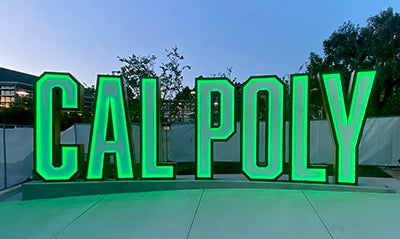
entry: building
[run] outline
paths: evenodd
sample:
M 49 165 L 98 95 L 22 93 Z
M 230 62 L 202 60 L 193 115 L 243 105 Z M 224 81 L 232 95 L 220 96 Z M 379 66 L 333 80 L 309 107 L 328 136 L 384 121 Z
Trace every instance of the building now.
M 36 76 L 0 67 L 0 108 L 8 108 L 12 102 L 16 102 L 19 99 L 23 97 L 32 97 L 34 89 L 34 85 L 38 77 Z
M 14 102 L 23 97 L 33 97 L 34 93 L 34 86 L 38 78 L 37 76 L 32 75 L 8 69 L 0 67 L 0 108 L 9 108 L 11 103 Z M 84 106 L 87 110 L 92 111 L 94 103 L 94 96 L 95 88 L 85 88 L 84 101 Z
M 193 99 L 192 101 L 186 100 L 167 100 L 161 105 L 162 120 L 171 123 L 171 122 L 178 123 L 194 123 L 195 121 L 195 102 Z

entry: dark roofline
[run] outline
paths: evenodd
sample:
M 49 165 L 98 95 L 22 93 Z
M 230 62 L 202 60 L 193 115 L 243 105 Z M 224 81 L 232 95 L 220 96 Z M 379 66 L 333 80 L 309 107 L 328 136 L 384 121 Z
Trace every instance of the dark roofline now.
M 33 86 L 38 78 L 37 76 L 32 75 L 25 73 L 12 70 L 0 67 L 0 82 L 4 83 L 7 82 L 15 82 L 27 84 Z

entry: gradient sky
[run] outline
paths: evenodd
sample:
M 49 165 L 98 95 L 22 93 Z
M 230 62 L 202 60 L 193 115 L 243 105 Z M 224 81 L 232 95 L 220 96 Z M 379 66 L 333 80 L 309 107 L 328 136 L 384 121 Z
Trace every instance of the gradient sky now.
M 306 62 L 311 51 L 322 53 L 322 43 L 334 31 L 347 20 L 365 27 L 367 18 L 376 14 L 392 6 L 395 12 L 400 12 L 400 1 L 346 0 L 333 1 L 315 0 L 293 1 L 283 0 L 237 1 L 199 0 L 195 1 L 173 0 L 157 1 L 111 0 L 107 1 L 99 0 L 2 0 L 0 10 L 0 66 L 11 69 L 37 75 L 47 71 L 69 72 L 86 85 L 95 84 L 97 74 L 108 74 L 122 66 L 116 56 L 128 57 L 133 53 L 140 55 L 156 54 L 158 65 L 165 60 L 165 49 L 177 46 L 180 52 L 185 58 L 184 63 L 192 66 L 192 70 L 184 72 L 184 85 L 194 86 L 194 78 L 200 75 L 207 76 L 221 72 L 226 72 L 227 67 L 233 67 L 233 76 L 243 83 L 249 76 L 274 74 L 281 77 L 298 71 L 300 66 Z

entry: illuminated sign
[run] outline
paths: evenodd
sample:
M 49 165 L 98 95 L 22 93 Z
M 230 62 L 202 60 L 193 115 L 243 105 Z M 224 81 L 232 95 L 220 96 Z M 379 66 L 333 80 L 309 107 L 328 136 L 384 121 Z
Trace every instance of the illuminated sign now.
M 80 172 L 85 174 L 86 180 L 103 180 L 108 172 L 109 160 L 113 157 L 116 169 L 116 178 L 127 180 L 136 178 L 147 179 L 174 179 L 176 175 L 175 165 L 161 164 L 160 159 L 161 155 L 160 140 L 160 86 L 157 78 L 142 78 L 141 83 L 141 143 L 140 154 L 141 172 L 136 176 L 133 143 L 132 135 L 127 108 L 126 92 L 122 79 L 117 76 L 98 76 L 96 104 L 93 123 L 91 129 L 87 162 L 83 162 L 83 145 L 64 145 L 60 143 L 60 111 L 71 110 L 80 111 L 83 106 L 83 88 L 72 75 L 65 73 L 53 73 L 45 72 L 36 83 L 35 167 L 35 171 L 44 181 L 60 181 L 71 180 Z M 304 75 L 292 75 L 290 83 L 291 95 L 290 99 L 284 98 L 284 84 L 277 76 L 266 76 L 252 77 L 244 83 L 242 90 L 242 117 L 240 130 L 241 140 L 241 163 L 243 172 L 249 180 L 275 180 L 283 174 L 284 156 L 284 100 L 290 100 L 291 106 L 290 134 L 289 181 L 300 182 L 328 183 L 326 168 L 310 166 L 309 145 L 310 139 L 308 97 L 309 93 L 308 76 Z M 357 184 L 357 173 L 358 151 L 361 135 L 365 121 L 365 113 L 375 77 L 376 71 L 360 71 L 352 75 L 348 92 L 344 94 L 340 74 L 324 74 L 319 78 L 334 144 L 335 184 Z M 229 80 L 224 78 L 200 78 L 196 80 L 196 104 L 195 149 L 196 179 L 213 179 L 213 145 L 215 141 L 226 141 L 237 131 L 234 117 L 235 107 L 235 88 Z M 268 111 L 266 125 L 265 164 L 258 163 L 259 131 L 257 117 L 257 96 L 260 91 L 267 92 Z M 220 111 L 217 125 L 212 124 L 212 94 L 218 94 Z

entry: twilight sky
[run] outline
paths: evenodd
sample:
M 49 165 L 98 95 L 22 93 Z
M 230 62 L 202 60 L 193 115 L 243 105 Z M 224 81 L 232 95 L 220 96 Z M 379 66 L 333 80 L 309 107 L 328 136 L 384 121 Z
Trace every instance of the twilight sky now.
M 95 84 L 97 74 L 108 74 L 122 66 L 116 56 L 127 57 L 134 53 L 140 55 L 156 54 L 158 64 L 165 61 L 165 49 L 177 46 L 180 52 L 185 58 L 184 63 L 191 65 L 192 69 L 184 72 L 184 85 L 194 86 L 194 78 L 200 75 L 207 76 L 221 72 L 226 72 L 227 67 L 233 67 L 233 76 L 242 82 L 253 75 L 277 75 L 281 77 L 298 71 L 300 66 L 307 61 L 309 53 L 315 51 L 322 54 L 322 42 L 335 30 L 347 20 L 364 26 L 368 17 L 376 14 L 392 6 L 395 12 L 400 12 L 400 1 L 346 0 L 331 1 L 325 0 L 282 1 L 264 0 L 255 1 L 185 0 L 148 0 L 144 1 L 126 0 L 52 0 L 2 0 L 0 10 L 0 66 L 11 69 L 37 75 L 47 71 L 69 72 L 81 82 L 88 85 Z

